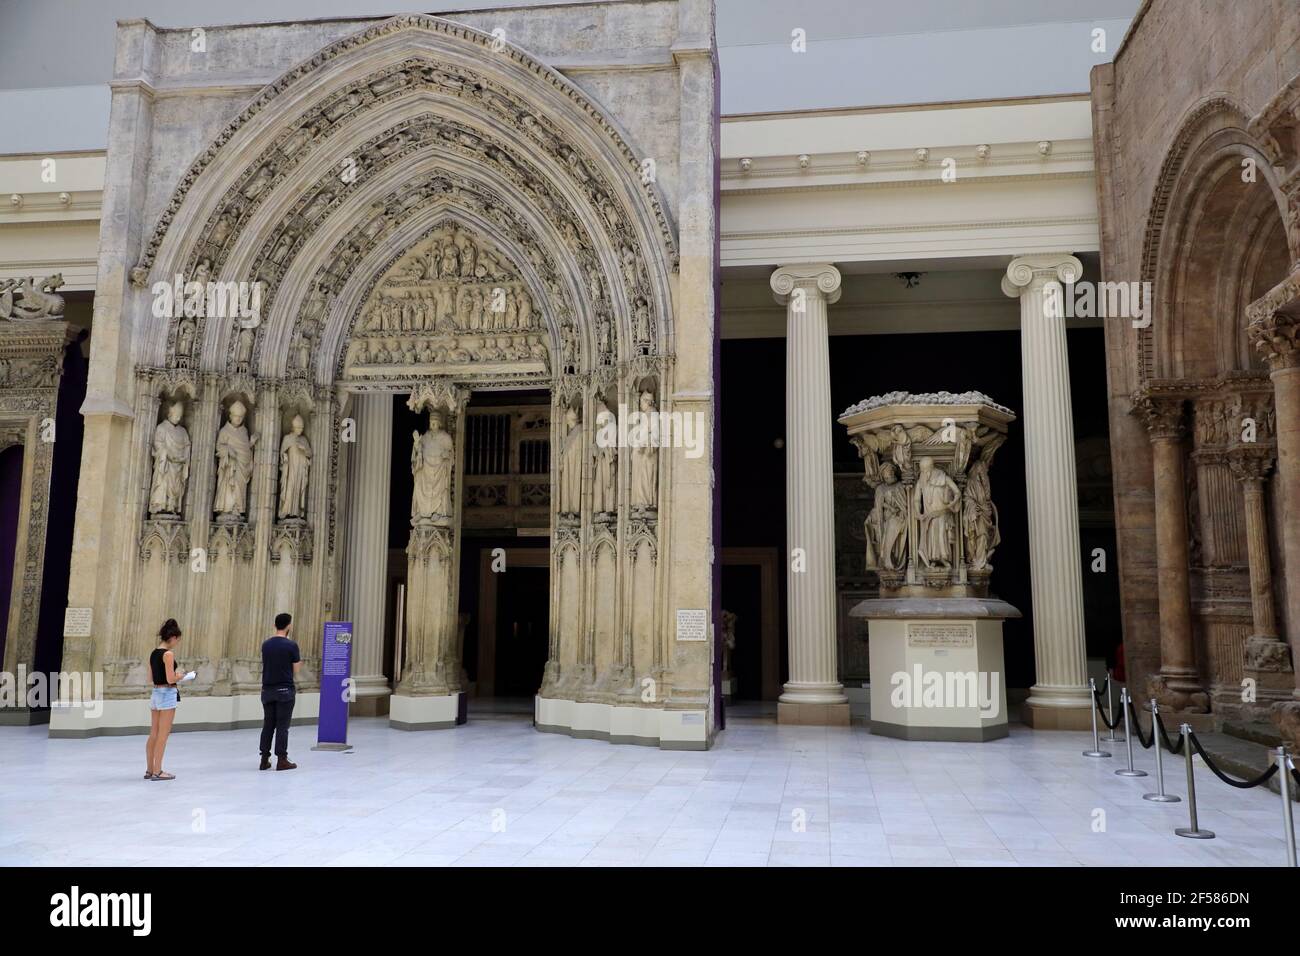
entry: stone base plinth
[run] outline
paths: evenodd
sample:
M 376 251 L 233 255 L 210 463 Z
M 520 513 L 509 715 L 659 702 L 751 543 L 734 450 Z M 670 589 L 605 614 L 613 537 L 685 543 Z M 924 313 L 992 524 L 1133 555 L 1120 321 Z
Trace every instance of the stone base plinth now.
M 536 695 L 535 700 L 534 723 L 538 731 L 565 734 L 574 738 L 603 740 L 611 743 L 655 746 L 665 750 L 708 750 L 713 741 L 705 710 L 673 709 L 551 698 Z
M 1067 708 L 1036 705 L 1032 700 L 1026 700 L 1021 706 L 1021 722 L 1037 731 L 1038 730 L 1091 731 L 1091 715 L 1088 705 Z M 1099 717 L 1099 729 L 1103 736 L 1107 733 Z M 1119 714 L 1119 702 L 1115 700 L 1116 713 Z
M 0 726 L 30 726 L 50 723 L 50 710 L 46 708 L 12 707 L 0 707 Z
M 850 611 L 851 616 L 867 618 L 869 631 L 871 687 L 871 733 L 905 739 L 978 742 L 1005 737 L 1008 732 L 1002 637 L 1002 620 L 1020 615 L 1016 609 L 998 599 L 966 598 L 894 598 L 864 600 Z
M 466 722 L 464 693 L 418 696 L 395 693 L 389 698 L 389 726 L 394 729 L 412 731 L 443 729 L 450 729 Z
M 349 716 L 358 717 L 372 717 L 390 714 L 390 693 L 379 695 L 359 696 L 349 704 Z
M 96 701 L 83 706 L 55 706 L 51 711 L 49 738 L 85 738 L 101 736 L 149 734 L 151 718 L 149 697 Z M 263 726 L 264 713 L 259 694 L 242 694 L 230 696 L 186 696 L 183 689 L 171 732 L 203 731 L 258 728 Z M 300 692 L 296 695 L 292 726 L 316 723 L 319 715 L 320 694 L 314 692 Z
M 819 726 L 841 726 L 846 727 L 850 725 L 850 706 L 848 702 L 823 704 L 817 703 L 790 703 L 778 701 L 778 723 L 788 725 Z

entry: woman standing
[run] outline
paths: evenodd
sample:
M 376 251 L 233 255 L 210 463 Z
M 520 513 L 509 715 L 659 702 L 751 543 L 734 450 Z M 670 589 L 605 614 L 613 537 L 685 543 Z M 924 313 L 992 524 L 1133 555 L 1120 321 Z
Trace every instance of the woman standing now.
M 178 684 L 184 677 L 177 669 L 174 651 L 182 636 L 176 621 L 169 618 L 159 630 L 159 645 L 151 653 L 149 662 L 153 685 L 151 700 L 151 727 L 146 747 L 147 767 L 144 780 L 173 780 L 174 775 L 162 771 L 163 754 L 172 727 L 179 699 Z

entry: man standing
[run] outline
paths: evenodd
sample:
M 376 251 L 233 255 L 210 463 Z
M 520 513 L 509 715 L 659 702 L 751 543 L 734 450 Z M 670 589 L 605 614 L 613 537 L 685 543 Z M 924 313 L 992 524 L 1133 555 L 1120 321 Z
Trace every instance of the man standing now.
M 261 735 L 260 751 L 261 755 L 260 770 L 271 769 L 270 755 L 273 734 L 275 739 L 275 752 L 278 758 L 276 771 L 295 769 L 297 765 L 289 761 L 287 754 L 287 740 L 296 694 L 294 679 L 301 666 L 299 647 L 288 635 L 292 621 L 290 613 L 279 613 L 275 619 L 275 634 L 262 644 L 262 701 L 264 709 L 264 723 Z

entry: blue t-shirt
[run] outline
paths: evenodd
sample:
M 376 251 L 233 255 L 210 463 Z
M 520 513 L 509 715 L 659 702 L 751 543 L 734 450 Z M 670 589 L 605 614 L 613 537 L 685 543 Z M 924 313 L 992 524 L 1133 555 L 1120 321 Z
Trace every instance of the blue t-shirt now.
M 293 671 L 293 664 L 300 661 L 299 647 L 292 639 L 277 635 L 269 638 L 262 644 L 262 659 L 263 663 L 262 686 L 269 687 L 294 686 Z

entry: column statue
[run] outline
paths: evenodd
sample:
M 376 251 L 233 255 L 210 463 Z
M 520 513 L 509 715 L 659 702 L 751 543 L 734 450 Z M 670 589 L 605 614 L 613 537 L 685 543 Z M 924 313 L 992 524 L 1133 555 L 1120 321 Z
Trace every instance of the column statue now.
M 184 495 L 188 478 L 191 444 L 187 431 L 181 423 L 184 412 L 183 402 L 175 401 L 168 408 L 166 418 L 155 429 L 153 441 L 153 454 L 154 464 L 151 485 L 149 511 L 151 516 L 164 515 L 180 515 L 183 509 Z
M 304 518 L 306 514 L 306 502 L 312 453 L 310 442 L 304 434 L 305 423 L 301 415 L 295 415 L 291 423 L 291 432 L 283 438 L 280 450 L 280 502 L 278 512 L 278 518 Z
M 600 437 L 610 432 L 615 424 L 613 413 L 602 399 L 597 399 L 596 428 L 597 441 L 592 453 L 595 460 L 595 474 L 593 488 L 593 512 L 597 514 L 616 512 L 618 507 L 617 498 L 617 452 L 614 444 Z
M 252 472 L 253 452 L 257 436 L 250 437 L 244 422 L 247 410 L 243 403 L 237 400 L 228 409 L 228 420 L 219 432 L 216 450 L 218 467 L 213 509 L 216 514 L 228 518 L 242 518 L 247 509 L 247 491 Z
M 559 474 L 558 510 L 562 514 L 579 514 L 581 510 L 581 477 L 583 458 L 582 429 L 575 409 L 567 408 L 564 417 L 566 432 L 561 451 Z
M 454 462 L 454 441 L 445 429 L 444 413 L 432 407 L 429 412 L 429 428 L 423 435 L 413 431 L 413 446 L 411 458 L 411 469 L 415 480 L 412 497 L 411 514 L 413 523 L 445 523 L 452 515 L 451 491 Z
M 632 485 L 631 502 L 634 508 L 657 508 L 658 454 L 657 439 L 658 429 L 650 424 L 655 422 L 656 408 L 653 395 L 648 391 L 643 391 L 640 397 L 640 413 L 648 424 L 641 432 L 648 438 L 632 450 Z

